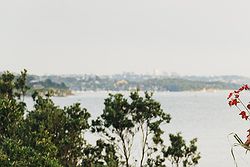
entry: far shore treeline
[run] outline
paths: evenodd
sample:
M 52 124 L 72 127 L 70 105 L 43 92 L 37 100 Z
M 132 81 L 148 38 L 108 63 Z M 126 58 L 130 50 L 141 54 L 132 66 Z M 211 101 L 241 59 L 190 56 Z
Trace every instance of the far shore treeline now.
M 161 108 L 161 104 L 153 98 L 153 93 L 147 91 L 142 93 L 137 90 L 131 92 L 129 96 L 125 96 L 121 93 L 111 94 L 107 94 L 107 98 L 104 101 L 104 106 L 102 114 L 98 117 L 94 119 L 86 108 L 82 108 L 80 103 L 76 103 L 69 106 L 61 107 L 57 106 L 51 99 L 51 91 L 44 89 L 43 93 L 37 91 L 31 83 L 39 83 L 40 85 L 53 86 L 58 89 L 68 90 L 68 86 L 66 82 L 59 83 L 48 78 L 43 81 L 32 81 L 27 75 L 27 71 L 23 70 L 20 75 L 15 75 L 10 72 L 3 72 L 0 76 L 0 166 L 7 167 L 168 167 L 166 166 L 187 167 L 197 165 L 201 157 L 197 147 L 197 139 L 195 138 L 188 142 L 186 142 L 180 133 L 172 134 L 169 132 L 165 132 L 162 125 L 170 123 L 171 119 L 170 115 Z M 28 109 L 24 99 L 28 92 L 31 95 L 34 103 L 33 109 Z M 94 145 L 84 137 L 86 132 L 93 133 L 97 138 Z M 163 137 L 164 133 L 168 133 L 169 138 Z
M 70 91 L 129 91 L 139 89 L 143 91 L 195 91 L 208 90 L 208 91 L 229 89 L 233 90 L 239 87 L 242 83 L 246 83 L 250 82 L 250 78 L 238 76 L 189 76 L 167 75 L 142 75 L 130 73 L 123 73 L 125 74 L 107 75 L 100 76 L 96 75 L 48 75 L 44 76 L 30 75 L 27 78 L 27 84 L 32 87 L 41 89 L 46 88 L 50 88 L 56 90 L 61 90 L 62 94 L 70 94 Z

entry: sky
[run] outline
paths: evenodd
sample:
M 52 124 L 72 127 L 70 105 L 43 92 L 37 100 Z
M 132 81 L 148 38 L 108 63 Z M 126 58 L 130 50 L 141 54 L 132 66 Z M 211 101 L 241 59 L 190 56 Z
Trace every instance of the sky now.
M 17 72 L 25 68 L 31 73 L 40 75 L 47 74 L 110 74 L 126 72 L 131 72 L 148 74 L 154 71 L 169 73 L 175 72 L 181 75 L 237 75 L 250 76 L 250 0 L 138 0 L 21 0 L 0 0 L 0 71 L 8 70 Z

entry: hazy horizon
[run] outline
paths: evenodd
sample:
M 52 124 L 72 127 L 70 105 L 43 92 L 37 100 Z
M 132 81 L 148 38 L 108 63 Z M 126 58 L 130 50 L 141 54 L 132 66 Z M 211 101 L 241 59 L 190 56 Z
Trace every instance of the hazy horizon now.
M 187 1 L 183 0 L 178 1 L 164 0 L 155 1 L 143 0 L 134 1 L 130 0 L 124 1 L 109 0 L 101 1 L 94 0 L 88 1 L 74 0 L 40 0 L 36 1 L 30 0 L 0 1 L 0 71 L 8 70 L 18 72 L 25 68 L 32 74 L 42 75 L 47 74 L 90 74 L 107 75 L 128 72 L 133 72 L 142 74 L 153 73 L 153 71 L 176 73 L 180 75 L 202 75 L 206 76 L 215 75 L 231 75 L 250 76 L 249 64 L 250 60 L 250 31 L 249 9 L 250 1 L 244 0 L 237 1 L 229 0 L 213 0 L 209 1 L 191 0 Z
M 206 75 L 199 74 L 201 75 L 195 74 L 181 74 L 174 72 L 157 71 L 157 72 L 154 71 L 146 73 L 140 73 L 129 71 L 120 72 L 107 74 L 99 73 L 32 73 L 32 71 L 26 69 L 28 74 L 28 75 L 45 76 L 54 76 L 52 75 L 59 76 L 76 76 L 91 75 L 104 76 L 121 75 L 126 74 L 143 75 L 156 76 L 160 76 L 179 77 L 217 77 L 224 76 L 222 77 L 229 76 L 229 77 L 232 76 L 238 77 L 237 76 L 241 77 L 245 77 L 250 78 L 250 76 L 233 74 L 209 75 L 204 74 Z M 21 71 L 25 69 L 26 68 L 23 68 L 18 71 L 4 70 L 0 71 L 1 74 L 1 72 L 5 72 L 7 71 L 12 72 L 15 74 L 20 74 Z

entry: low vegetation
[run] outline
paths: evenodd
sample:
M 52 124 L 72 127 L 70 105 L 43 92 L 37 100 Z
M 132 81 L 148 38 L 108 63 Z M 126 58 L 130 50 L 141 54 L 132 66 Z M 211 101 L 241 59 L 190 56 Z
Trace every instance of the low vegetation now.
M 54 104 L 49 94 L 42 95 L 35 91 L 31 94 L 35 105 L 30 111 L 27 107 L 24 98 L 28 90 L 27 81 L 27 74 L 25 70 L 20 75 L 16 76 L 9 72 L 3 73 L 0 77 L 0 166 L 13 167 L 11 166 L 26 167 L 36 167 L 40 166 L 47 167 L 116 167 L 121 166 L 128 167 L 132 167 L 136 166 L 141 167 L 147 166 L 152 167 L 165 167 L 169 165 L 186 167 L 197 165 L 200 158 L 200 154 L 197 149 L 196 143 L 197 139 L 191 140 L 189 145 L 187 145 L 181 134 L 174 135 L 170 133 L 170 141 L 171 145 L 167 146 L 163 137 L 164 131 L 161 126 L 169 123 L 171 119 L 169 114 L 165 113 L 161 107 L 160 103 L 154 100 L 152 93 L 145 92 L 142 97 L 138 91 L 133 91 L 128 98 L 121 94 L 109 94 L 104 103 L 104 109 L 102 114 L 97 118 L 91 121 L 91 116 L 87 109 L 82 107 L 77 103 L 62 108 Z M 95 145 L 88 144 L 91 142 L 85 140 L 84 135 L 88 130 L 100 137 L 98 138 Z M 141 141 L 139 144 L 135 141 Z

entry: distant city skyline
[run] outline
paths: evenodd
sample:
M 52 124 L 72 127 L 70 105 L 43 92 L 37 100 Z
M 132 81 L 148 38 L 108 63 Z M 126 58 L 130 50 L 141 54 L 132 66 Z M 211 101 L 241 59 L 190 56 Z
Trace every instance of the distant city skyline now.
M 140 74 L 152 74 L 156 71 L 170 73 L 177 73 L 181 75 L 238 75 L 250 77 L 250 18 L 250 1 L 244 0 L 237 1 L 231 0 L 213 0 L 209 1 L 191 0 L 181 0 L 177 1 L 167 0 L 152 1 L 148 0 L 129 0 L 125 1 L 109 0 L 102 1 L 98 0 L 85 1 L 77 0 L 36 0 L 0 1 L 0 71 L 8 70 L 18 72 L 25 68 L 31 74 L 91 74 L 106 75 L 127 72 L 132 72 Z

